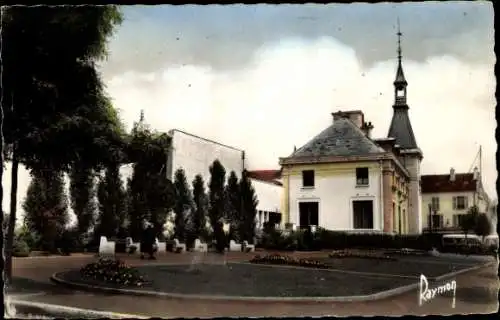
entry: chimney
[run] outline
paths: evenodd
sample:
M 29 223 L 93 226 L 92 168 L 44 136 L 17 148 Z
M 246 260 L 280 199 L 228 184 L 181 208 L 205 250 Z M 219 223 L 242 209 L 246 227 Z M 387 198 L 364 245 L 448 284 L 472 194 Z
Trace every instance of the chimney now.
M 358 128 L 362 129 L 364 122 L 364 115 L 362 111 L 360 110 L 355 110 L 351 111 L 347 111 L 343 112 L 344 111 L 340 111 L 333 113 L 332 112 L 333 120 L 334 121 L 342 118 L 346 118 L 352 121 Z
M 365 134 L 368 138 L 371 138 L 371 132 L 374 127 L 371 122 L 365 122 L 362 127 L 362 129 Z
M 455 181 L 455 170 L 454 168 L 450 168 L 450 180 L 451 182 Z

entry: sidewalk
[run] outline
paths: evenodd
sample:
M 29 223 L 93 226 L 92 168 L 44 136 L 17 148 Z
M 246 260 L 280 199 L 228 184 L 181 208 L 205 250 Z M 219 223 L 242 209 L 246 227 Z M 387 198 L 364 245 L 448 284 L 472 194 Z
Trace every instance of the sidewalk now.
M 430 302 L 422 306 L 418 305 L 418 290 L 389 299 L 359 303 L 262 303 L 184 300 L 174 299 L 144 297 L 76 292 L 58 293 L 54 291 L 49 295 L 35 296 L 29 298 L 31 301 L 62 305 L 79 308 L 165 318 L 182 317 L 191 317 L 270 316 L 320 316 L 375 315 L 388 316 L 392 315 L 465 314 L 495 313 L 498 308 L 498 301 L 497 296 L 498 290 L 497 265 L 457 276 L 455 279 L 457 283 L 456 309 L 451 309 L 451 298 L 438 296 Z M 186 255 L 172 255 L 159 260 L 163 262 L 171 261 L 188 263 L 192 260 L 192 256 Z M 73 262 L 68 257 L 63 269 L 69 265 L 82 266 L 82 258 L 75 258 Z M 38 277 L 50 276 L 52 269 L 46 266 Z M 126 259 L 131 264 L 142 264 L 147 263 L 140 260 Z M 228 260 L 240 260 L 244 257 L 231 255 Z M 62 271 L 61 265 L 54 264 L 53 271 Z M 27 273 L 26 265 L 23 272 Z

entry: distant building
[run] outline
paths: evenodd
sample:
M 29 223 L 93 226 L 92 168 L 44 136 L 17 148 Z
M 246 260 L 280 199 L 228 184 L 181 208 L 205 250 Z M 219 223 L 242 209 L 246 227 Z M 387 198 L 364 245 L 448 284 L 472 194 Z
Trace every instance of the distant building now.
M 359 110 L 333 113 L 333 123 L 299 149 L 295 150 L 290 156 L 280 159 L 284 189 L 284 198 L 282 212 L 284 222 L 302 227 L 313 225 L 333 230 L 365 231 L 374 231 L 392 233 L 422 233 L 421 216 L 420 167 L 423 155 L 416 142 L 409 116 L 407 100 L 407 82 L 404 75 L 401 59 L 401 49 L 399 45 L 398 50 L 398 62 L 394 87 L 393 115 L 387 138 L 375 139 L 371 137 L 372 124 L 365 121 L 363 112 Z
M 282 224 L 281 205 L 283 190 L 281 179 L 281 174 L 280 170 L 256 170 L 254 171 L 248 171 L 249 176 L 252 180 L 252 184 L 255 190 L 259 200 L 257 218 L 256 216 L 257 224 L 257 228 L 262 229 L 264 222 L 270 222 L 274 224 Z
M 488 213 L 491 211 L 490 206 L 490 200 L 482 185 L 480 175 L 476 168 L 473 173 L 457 173 L 452 167 L 449 174 L 433 175 L 422 175 L 422 208 L 427 211 L 423 214 L 424 230 L 426 231 L 432 228 L 433 230 L 454 231 L 460 230 L 460 222 L 464 215 L 468 212 L 469 208 L 475 205 L 481 213 Z
M 209 168 L 215 160 L 219 160 L 226 170 L 226 181 L 229 176 L 230 172 L 234 171 L 239 179 L 246 168 L 245 157 L 245 152 L 241 149 L 233 147 L 208 139 L 188 133 L 177 129 L 168 132 L 172 139 L 171 148 L 169 152 L 167 167 L 167 175 L 172 180 L 174 179 L 175 171 L 180 168 L 184 169 L 189 184 L 192 190 L 192 182 L 197 174 L 201 174 L 205 183 L 207 193 L 210 180 L 210 173 Z M 282 188 L 281 184 L 278 180 L 279 170 L 264 170 L 262 171 L 249 171 L 253 187 L 254 186 L 259 203 L 257 207 L 258 213 L 256 217 L 258 225 L 262 226 L 263 222 L 270 221 L 281 221 L 280 206 Z

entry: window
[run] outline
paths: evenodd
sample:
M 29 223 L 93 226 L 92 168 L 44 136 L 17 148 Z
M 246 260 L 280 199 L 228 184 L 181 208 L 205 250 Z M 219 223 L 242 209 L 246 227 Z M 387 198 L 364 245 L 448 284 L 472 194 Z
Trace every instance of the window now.
M 368 168 L 356 168 L 356 184 L 359 186 L 367 186 L 369 183 L 369 172 Z
M 463 219 L 464 219 L 465 215 L 466 214 L 457 214 L 453 215 L 453 226 L 458 227 L 460 227 L 461 224 Z
M 431 202 L 431 206 L 433 211 L 437 211 L 436 212 L 440 210 L 440 208 L 439 197 L 432 197 Z
M 453 197 L 453 209 L 458 210 L 463 210 L 468 208 L 468 198 L 464 196 L 455 196 L 457 197 Z
M 353 201 L 353 229 L 373 229 L 373 200 L 363 200 L 361 201 Z
M 315 181 L 314 170 L 306 170 L 302 171 L 302 177 L 303 187 L 314 187 L 315 185 Z
M 443 215 L 435 214 L 433 214 L 432 217 L 432 228 L 442 228 L 443 226 Z
M 300 226 L 301 228 L 306 227 L 313 225 L 318 226 L 319 222 L 318 212 L 319 207 L 319 203 L 317 202 L 300 202 L 299 205 L 299 218 Z

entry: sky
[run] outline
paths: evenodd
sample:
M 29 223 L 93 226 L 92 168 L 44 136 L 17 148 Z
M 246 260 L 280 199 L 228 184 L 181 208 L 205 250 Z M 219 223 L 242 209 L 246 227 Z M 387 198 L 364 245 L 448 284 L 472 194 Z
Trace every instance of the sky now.
M 495 182 L 497 175 L 495 167 L 495 98 L 493 9 L 490 2 L 448 2 L 366 4 L 248 5 L 123 6 L 124 22 L 110 39 L 108 58 L 99 65 L 109 95 L 128 129 L 139 118 L 140 110 L 144 110 L 146 122 L 161 132 L 176 128 L 246 150 L 250 169 L 279 169 L 278 158 L 287 156 L 332 123 L 331 112 L 361 109 L 374 126 L 373 138 L 386 137 L 390 123 L 394 98 L 393 87 L 397 61 L 397 21 L 399 17 L 402 34 L 403 67 L 408 83 L 408 99 L 410 117 L 417 142 L 424 155 L 421 169 L 423 174 L 447 174 L 452 166 L 459 173 L 469 171 L 481 144 L 483 180 L 490 197 L 496 198 Z M 29 182 L 29 174 L 22 169 L 19 175 L 19 209 Z M 6 195 L 10 193 L 10 171 L 8 165 L 3 182 Z M 8 212 L 9 197 L 4 196 L 3 207 Z

